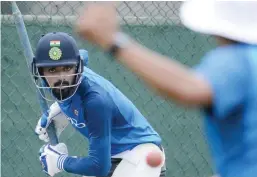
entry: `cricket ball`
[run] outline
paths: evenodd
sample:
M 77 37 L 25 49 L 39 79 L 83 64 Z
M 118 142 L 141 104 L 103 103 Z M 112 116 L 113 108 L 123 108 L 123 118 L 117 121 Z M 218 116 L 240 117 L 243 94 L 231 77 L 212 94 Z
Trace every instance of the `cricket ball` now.
M 152 167 L 157 167 L 161 165 L 163 160 L 162 154 L 160 152 L 156 151 L 151 151 L 153 152 L 149 152 L 146 158 L 147 164 Z

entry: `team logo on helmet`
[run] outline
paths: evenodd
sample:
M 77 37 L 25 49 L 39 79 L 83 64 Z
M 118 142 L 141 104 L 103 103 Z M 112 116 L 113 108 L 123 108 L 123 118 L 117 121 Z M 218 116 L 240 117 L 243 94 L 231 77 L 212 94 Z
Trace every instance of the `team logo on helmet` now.
M 49 51 L 49 57 L 53 60 L 59 60 L 60 59 L 62 55 L 62 51 L 57 47 L 52 47 Z

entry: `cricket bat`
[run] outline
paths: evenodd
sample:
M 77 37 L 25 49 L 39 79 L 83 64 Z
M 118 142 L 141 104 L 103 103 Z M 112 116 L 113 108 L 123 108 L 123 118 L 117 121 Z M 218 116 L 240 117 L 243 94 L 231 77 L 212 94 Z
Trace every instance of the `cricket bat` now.
M 28 36 L 27 32 L 23 19 L 22 15 L 15 1 L 12 1 L 12 12 L 17 30 L 22 46 L 29 71 L 30 73 L 31 69 L 31 63 L 33 59 L 34 54 L 33 53 L 30 42 Z M 48 126 L 47 131 L 51 145 L 55 145 L 58 144 L 58 140 L 55 129 L 54 123 L 53 122 Z M 46 116 L 48 116 L 48 105 L 46 101 L 41 95 L 40 91 L 37 88 L 37 95 L 42 113 L 47 114 Z M 31 74 L 31 79 L 33 79 L 32 75 Z

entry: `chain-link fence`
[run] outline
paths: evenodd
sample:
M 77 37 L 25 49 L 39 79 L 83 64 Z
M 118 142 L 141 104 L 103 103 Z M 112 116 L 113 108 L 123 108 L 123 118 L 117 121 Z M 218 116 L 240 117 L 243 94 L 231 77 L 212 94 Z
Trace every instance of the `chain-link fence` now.
M 132 73 L 117 63 L 111 60 L 97 48 L 80 39 L 73 31 L 72 24 L 86 2 L 17 2 L 24 17 L 26 26 L 32 46 L 34 51 L 37 42 L 42 34 L 52 31 L 61 31 L 71 33 L 77 40 L 79 47 L 89 50 L 89 67 L 109 80 L 131 99 L 140 110 L 149 120 L 162 137 L 167 157 L 167 177 L 205 177 L 210 176 L 212 172 L 209 162 L 209 156 L 201 129 L 201 120 L 198 111 L 182 108 L 156 95 L 150 90 Z M 2 127 L 1 131 L 2 135 L 2 177 L 32 177 L 47 176 L 42 172 L 38 157 L 38 151 L 42 144 L 34 133 L 34 128 L 40 115 L 39 106 L 35 94 L 35 87 L 31 82 L 23 53 L 15 26 L 12 20 L 10 2 L 1 2 L 2 7 L 1 12 L 2 25 L 1 34 L 2 51 L 1 56 L 1 73 L 2 117 L 1 121 Z M 215 45 L 212 39 L 192 32 L 184 28 L 180 23 L 178 13 L 181 2 L 120 2 L 118 9 L 123 29 L 138 41 L 150 48 L 165 55 L 172 57 L 189 66 L 196 64 L 205 51 Z M 69 126 L 62 135 L 61 140 L 66 143 L 69 149 L 70 155 L 87 155 L 87 141 Z M 76 176 L 67 173 L 63 173 L 56 176 Z

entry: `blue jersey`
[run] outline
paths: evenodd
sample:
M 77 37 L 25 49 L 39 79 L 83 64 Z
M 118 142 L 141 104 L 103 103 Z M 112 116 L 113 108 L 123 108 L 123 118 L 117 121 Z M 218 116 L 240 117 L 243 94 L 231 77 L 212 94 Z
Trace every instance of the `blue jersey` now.
M 64 170 L 71 173 L 89 176 L 106 176 L 111 166 L 111 156 L 131 149 L 139 144 L 146 143 L 154 143 L 160 146 L 161 139 L 157 132 L 154 130 L 145 118 L 128 98 L 121 93 L 115 86 L 108 81 L 91 70 L 85 67 L 81 83 L 76 92 L 69 100 L 59 104 L 63 112 L 68 116 L 72 126 L 88 139 L 89 143 L 89 149 L 88 156 L 80 158 L 68 157 L 64 162 Z
M 205 126 L 207 137 L 216 168 L 216 172 L 220 174 L 221 177 L 257 177 L 257 45 L 237 44 L 224 46 L 219 47 L 208 53 L 203 59 L 202 63 L 196 67 L 196 71 L 202 75 L 210 83 L 213 93 L 213 106 L 205 109 Z

